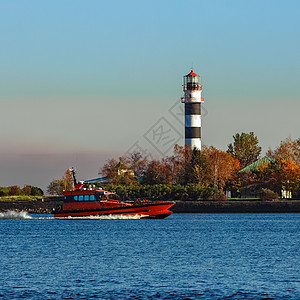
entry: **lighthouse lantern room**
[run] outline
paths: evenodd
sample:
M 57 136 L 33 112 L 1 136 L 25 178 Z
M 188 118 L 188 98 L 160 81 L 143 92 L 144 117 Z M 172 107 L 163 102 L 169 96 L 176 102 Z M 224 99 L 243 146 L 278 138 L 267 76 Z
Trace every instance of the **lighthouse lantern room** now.
M 204 102 L 204 100 L 201 96 L 202 90 L 201 77 L 195 73 L 192 69 L 191 72 L 184 77 L 184 83 L 183 87 L 184 93 L 184 97 L 181 98 L 181 102 L 185 104 L 185 145 L 189 145 L 193 149 L 195 148 L 201 150 L 201 102 Z

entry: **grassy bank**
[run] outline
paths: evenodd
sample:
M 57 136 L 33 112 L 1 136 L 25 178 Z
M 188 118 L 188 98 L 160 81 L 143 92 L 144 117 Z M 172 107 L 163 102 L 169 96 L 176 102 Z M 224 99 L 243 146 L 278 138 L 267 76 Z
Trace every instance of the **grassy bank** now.
M 44 197 L 40 196 L 4 196 L 0 197 L 0 202 L 12 202 L 29 201 L 42 201 Z
M 27 196 L 21 195 L 19 196 L 4 196 L 0 197 L 0 202 L 24 202 L 39 201 L 44 202 L 59 201 L 63 200 L 63 196 Z

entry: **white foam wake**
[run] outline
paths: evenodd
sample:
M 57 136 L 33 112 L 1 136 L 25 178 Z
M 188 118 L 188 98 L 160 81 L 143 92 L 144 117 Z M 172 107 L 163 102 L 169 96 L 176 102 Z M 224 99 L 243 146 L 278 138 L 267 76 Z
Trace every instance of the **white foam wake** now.
M 23 211 L 19 212 L 15 211 L 8 211 L 6 212 L 0 212 L 0 219 L 32 219 L 32 218 L 28 213 Z
M 140 219 L 143 217 L 139 215 L 129 215 L 115 214 L 111 214 L 109 215 L 94 215 L 90 216 L 74 217 L 68 216 L 70 217 L 59 217 L 59 219 L 73 219 L 71 220 L 81 219 L 94 220 L 92 219 L 107 220 L 115 220 L 132 219 Z

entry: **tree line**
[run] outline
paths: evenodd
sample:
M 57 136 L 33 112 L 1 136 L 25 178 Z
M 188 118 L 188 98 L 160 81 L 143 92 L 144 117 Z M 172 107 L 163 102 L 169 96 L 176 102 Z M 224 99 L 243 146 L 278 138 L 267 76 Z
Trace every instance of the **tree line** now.
M 21 188 L 17 185 L 13 185 L 15 186 L 4 187 L 0 187 L 0 197 L 11 196 L 43 196 L 43 194 L 44 194 L 42 189 L 34 186 L 28 185 L 26 185 L 22 188 Z
M 105 177 L 109 183 L 101 186 L 109 190 L 116 192 L 124 198 L 145 197 L 155 197 L 159 199 L 206 200 L 226 200 L 225 191 L 232 191 L 234 196 L 239 197 L 241 192 L 241 186 L 258 182 L 262 187 L 279 193 L 283 187 L 296 195 L 300 187 L 300 138 L 293 141 L 290 137 L 284 140 L 273 150 L 269 148 L 266 155 L 271 159 L 250 173 L 242 173 L 241 170 L 258 160 L 262 155 L 257 136 L 252 131 L 250 133 L 238 133 L 233 136 L 233 142 L 228 145 L 227 151 L 223 151 L 211 146 L 204 146 L 201 150 L 175 145 L 173 154 L 159 159 L 150 160 L 137 151 L 117 160 L 113 158 L 108 160 L 100 170 L 99 175 Z M 48 187 L 48 193 L 59 194 L 65 189 L 71 188 L 72 176 L 67 170 L 62 179 L 52 181 Z

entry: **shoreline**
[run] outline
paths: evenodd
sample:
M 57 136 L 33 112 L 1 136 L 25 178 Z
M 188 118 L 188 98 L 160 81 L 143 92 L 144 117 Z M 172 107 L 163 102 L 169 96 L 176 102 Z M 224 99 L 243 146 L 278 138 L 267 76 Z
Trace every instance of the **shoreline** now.
M 0 199 L 0 212 L 13 211 L 24 211 L 28 213 L 46 213 L 50 214 L 54 212 L 54 210 L 58 208 L 63 202 L 63 198 L 61 197 L 57 197 L 56 199 L 44 197 L 43 199 L 34 201 L 1 201 Z
M 170 209 L 175 213 L 300 213 L 300 201 L 285 200 L 273 201 L 260 201 L 262 200 L 246 201 L 241 200 L 227 201 L 176 201 L 176 204 Z M 0 212 L 11 211 L 11 210 L 18 211 L 25 211 L 29 213 L 51 213 L 63 203 L 63 197 L 46 197 L 42 199 L 34 201 L 0 201 Z
M 235 200 L 233 201 L 199 201 L 195 202 L 191 201 L 179 201 L 173 206 L 171 210 L 175 213 L 300 213 L 300 201 L 286 201 L 282 200 L 276 201 L 263 201 L 259 200 L 253 201 L 239 201 Z

